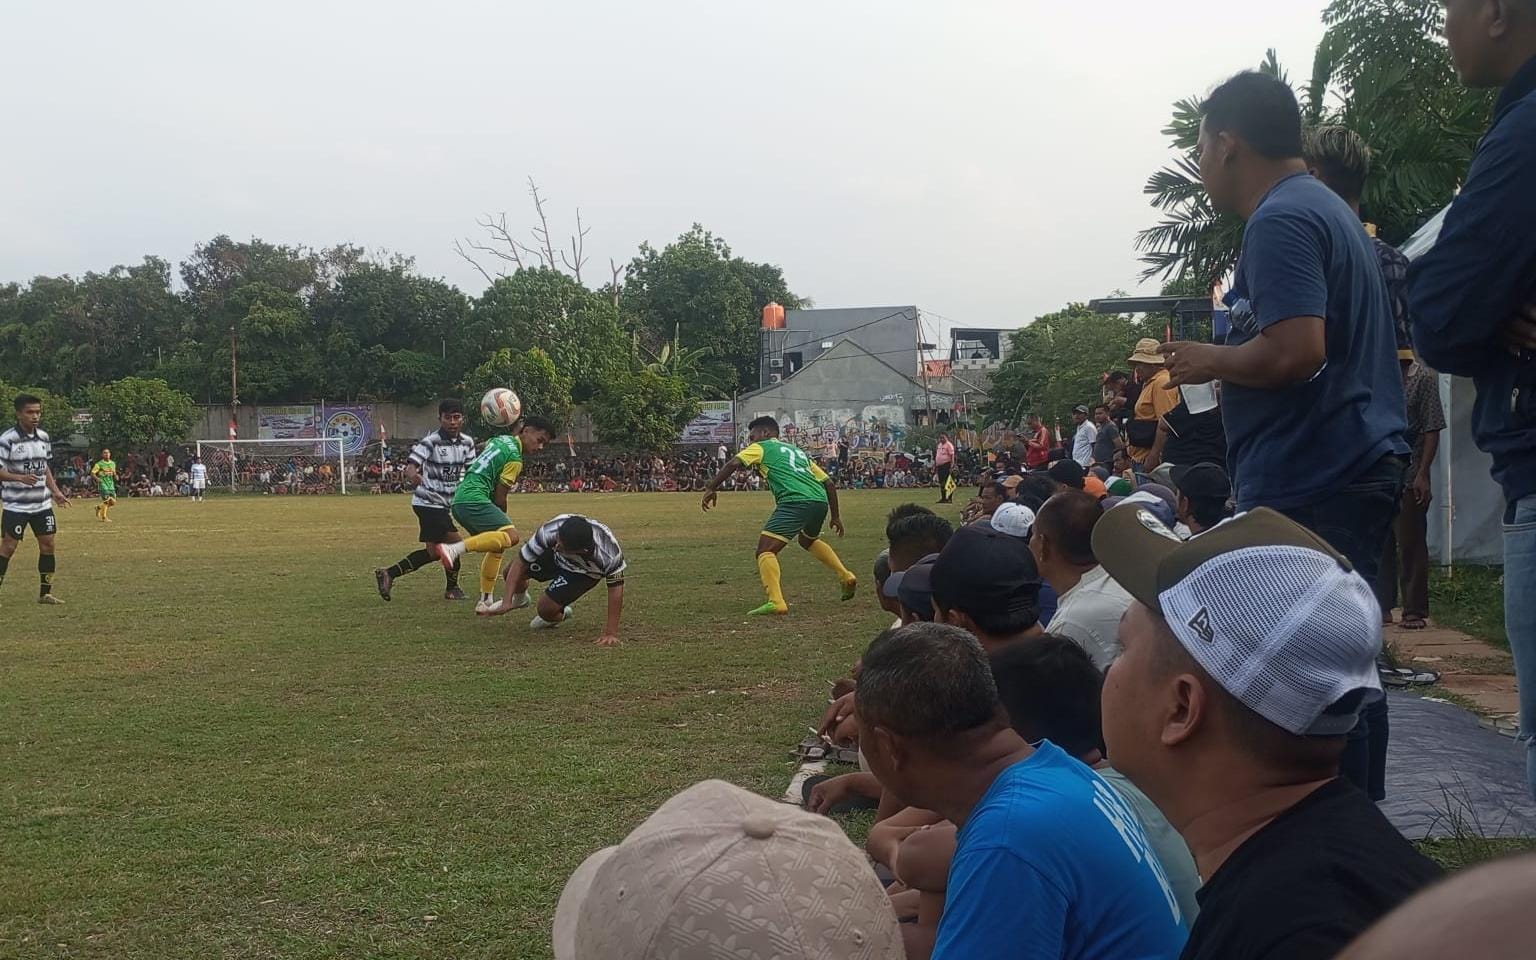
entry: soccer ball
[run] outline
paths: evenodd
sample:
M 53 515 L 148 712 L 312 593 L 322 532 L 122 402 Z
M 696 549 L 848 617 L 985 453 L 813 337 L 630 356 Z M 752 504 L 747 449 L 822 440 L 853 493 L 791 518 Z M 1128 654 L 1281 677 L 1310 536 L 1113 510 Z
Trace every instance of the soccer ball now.
M 480 406 L 481 419 L 488 425 L 506 427 L 516 422 L 521 415 L 521 400 L 515 392 L 509 389 L 500 387 L 489 390 L 483 397 Z

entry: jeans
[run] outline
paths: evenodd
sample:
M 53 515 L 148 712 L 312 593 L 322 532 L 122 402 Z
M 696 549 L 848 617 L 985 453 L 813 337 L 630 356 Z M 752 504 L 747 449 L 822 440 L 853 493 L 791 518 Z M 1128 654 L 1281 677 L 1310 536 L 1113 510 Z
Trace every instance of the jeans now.
M 1528 496 L 1508 504 L 1504 520 L 1504 572 L 1506 631 L 1515 663 L 1519 696 L 1519 737 L 1526 750 L 1528 783 L 1532 796 L 1536 797 L 1536 696 L 1536 496 Z
M 1406 460 L 1389 454 L 1366 469 L 1340 491 L 1327 499 L 1282 511 L 1290 518 L 1322 537 L 1347 558 L 1374 590 L 1387 538 L 1397 514 L 1403 489 Z M 1387 702 L 1384 697 L 1364 709 L 1355 728 L 1349 733 L 1340 773 L 1363 790 L 1375 801 L 1385 798 L 1385 763 L 1389 729 Z M 1536 643 L 1533 643 L 1532 657 L 1536 659 Z

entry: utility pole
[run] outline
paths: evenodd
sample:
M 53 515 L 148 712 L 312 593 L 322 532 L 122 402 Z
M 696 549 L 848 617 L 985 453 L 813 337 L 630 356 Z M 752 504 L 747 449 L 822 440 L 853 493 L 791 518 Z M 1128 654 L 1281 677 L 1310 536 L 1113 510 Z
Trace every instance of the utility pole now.
M 922 339 L 922 324 L 920 310 L 916 310 L 915 318 L 915 331 L 917 352 L 920 374 L 923 383 L 925 396 L 925 410 L 929 426 L 936 426 L 936 419 L 933 414 L 931 393 L 926 363 L 924 357 L 924 349 L 937 349 L 934 345 L 924 343 Z

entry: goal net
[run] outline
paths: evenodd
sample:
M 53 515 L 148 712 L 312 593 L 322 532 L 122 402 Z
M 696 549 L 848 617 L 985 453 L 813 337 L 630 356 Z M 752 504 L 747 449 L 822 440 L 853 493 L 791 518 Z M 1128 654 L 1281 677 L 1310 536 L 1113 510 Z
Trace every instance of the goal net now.
M 251 493 L 278 494 L 327 494 L 347 492 L 349 464 L 345 452 L 346 437 L 327 437 L 310 439 L 199 441 L 196 445 L 196 453 L 207 468 L 209 489 Z

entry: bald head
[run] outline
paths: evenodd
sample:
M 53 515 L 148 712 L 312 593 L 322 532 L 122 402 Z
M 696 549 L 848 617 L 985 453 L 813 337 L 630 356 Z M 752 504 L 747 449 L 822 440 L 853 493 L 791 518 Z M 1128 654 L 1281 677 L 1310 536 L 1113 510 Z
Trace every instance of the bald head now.
M 1431 960 L 1459 956 L 1488 960 L 1522 960 L 1531 956 L 1536 939 L 1536 914 L 1530 907 L 1536 900 L 1536 854 L 1500 860 L 1464 872 L 1418 894 L 1385 917 L 1340 955 L 1338 960 Z

